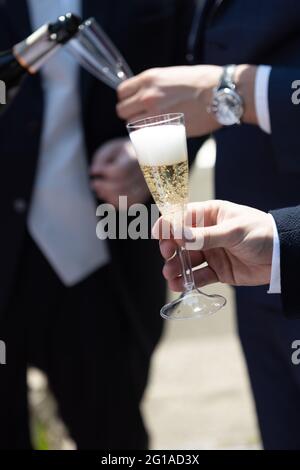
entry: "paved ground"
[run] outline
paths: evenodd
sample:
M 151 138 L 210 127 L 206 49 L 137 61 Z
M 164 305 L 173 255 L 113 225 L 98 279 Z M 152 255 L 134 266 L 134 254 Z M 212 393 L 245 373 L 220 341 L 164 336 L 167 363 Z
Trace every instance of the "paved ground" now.
M 206 290 L 225 295 L 228 301 L 226 308 L 213 317 L 207 319 L 184 322 L 167 322 L 165 336 L 155 355 L 153 362 L 151 380 L 144 402 L 143 408 L 148 427 L 152 437 L 152 449 L 198 449 L 259 448 L 259 441 L 251 398 L 243 359 L 235 332 L 234 315 L 234 302 L 231 289 L 220 285 L 215 285 Z M 212 189 L 214 146 L 210 143 L 199 156 L 192 180 L 191 200 L 209 199 L 212 195 Z

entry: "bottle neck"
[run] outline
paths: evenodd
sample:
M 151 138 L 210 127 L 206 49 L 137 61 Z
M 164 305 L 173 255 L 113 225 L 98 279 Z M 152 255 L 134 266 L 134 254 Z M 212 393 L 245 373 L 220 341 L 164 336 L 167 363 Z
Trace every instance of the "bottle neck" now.
M 66 15 L 59 17 L 56 23 L 48 24 L 44 25 L 23 41 L 14 46 L 13 53 L 20 65 L 30 73 L 33 74 L 37 72 L 48 60 L 50 56 L 56 52 L 60 47 L 71 39 L 78 31 L 81 20 L 76 16 L 68 12 Z
M 59 17 L 57 22 L 44 25 L 23 41 L 15 45 L 12 50 L 4 53 L 0 53 L 0 80 L 4 82 L 7 90 L 17 87 L 22 77 L 28 73 L 33 74 L 37 73 L 39 70 L 58 49 L 77 34 L 81 19 L 72 13 L 68 13 Z
M 30 36 L 25 40 L 15 45 L 12 50 L 13 54 L 20 65 L 31 74 L 35 74 L 40 68 L 48 59 L 49 55 L 55 52 L 60 47 L 61 46 L 54 41 L 49 40 L 49 36 L 48 25 L 44 25 L 36 31 Z

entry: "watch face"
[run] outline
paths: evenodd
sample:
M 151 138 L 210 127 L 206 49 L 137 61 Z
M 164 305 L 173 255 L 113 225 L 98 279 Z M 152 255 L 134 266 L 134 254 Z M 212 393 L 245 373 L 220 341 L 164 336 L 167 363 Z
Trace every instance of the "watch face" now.
M 220 124 L 227 126 L 239 123 L 241 118 L 243 114 L 243 105 L 242 100 L 238 94 L 233 90 L 229 88 L 226 88 L 216 91 L 212 106 L 212 110 L 215 114 L 216 118 Z

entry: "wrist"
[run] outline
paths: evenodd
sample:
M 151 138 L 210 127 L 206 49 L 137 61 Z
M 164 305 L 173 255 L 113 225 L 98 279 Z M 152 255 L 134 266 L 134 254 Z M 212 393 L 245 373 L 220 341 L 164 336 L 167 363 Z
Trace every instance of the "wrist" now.
M 210 66 L 200 66 L 201 75 L 201 79 L 198 83 L 198 91 L 199 105 L 203 106 L 206 113 L 206 119 L 211 132 L 215 131 L 222 127 L 217 121 L 215 117 L 211 111 L 211 106 L 213 101 L 215 89 L 218 87 L 223 71 L 223 66 L 208 65 Z M 206 74 L 203 74 L 203 67 L 205 67 L 207 72 Z
M 256 111 L 255 100 L 255 81 L 256 77 L 257 67 L 252 65 L 243 64 L 237 66 L 235 75 L 235 79 L 237 91 L 241 96 L 243 100 L 244 106 L 244 113 L 242 117 L 242 122 L 249 124 L 257 124 L 258 122 Z
M 210 108 L 213 98 L 214 94 L 214 90 L 218 87 L 223 71 L 223 67 L 219 66 L 208 66 L 208 74 L 203 77 L 200 84 L 201 95 L 202 94 L 205 107 L 208 109 Z
M 228 64 L 221 69 L 222 73 L 218 83 L 212 90 L 212 98 L 211 105 L 208 109 L 208 112 L 212 114 L 217 122 L 222 126 L 230 126 L 240 124 L 244 113 L 244 102 L 240 93 L 238 92 L 235 78 L 237 66 L 233 64 Z

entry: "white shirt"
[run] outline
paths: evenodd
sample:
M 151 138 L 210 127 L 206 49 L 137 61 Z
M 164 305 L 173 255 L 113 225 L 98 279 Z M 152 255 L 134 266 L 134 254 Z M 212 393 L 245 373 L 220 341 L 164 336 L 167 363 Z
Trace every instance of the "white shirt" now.
M 31 235 L 63 283 L 68 286 L 76 284 L 110 260 L 106 241 L 98 239 L 96 235 L 97 218 L 95 201 L 89 185 L 87 160 L 81 116 L 79 84 L 79 67 L 75 60 L 63 49 L 51 58 L 42 70 L 42 81 L 45 103 L 44 118 L 36 180 L 28 220 L 28 228 Z M 56 21 L 58 16 L 70 12 L 81 15 L 81 0 L 27 0 L 31 17 L 32 28 L 36 29 L 45 23 Z
M 255 104 L 259 127 L 266 133 L 271 134 L 271 126 L 269 108 L 269 96 L 268 98 L 269 90 L 269 79 L 271 71 L 271 66 L 262 65 L 257 68 L 255 83 Z
M 269 81 L 272 68 L 266 65 L 260 65 L 257 70 L 255 82 L 255 105 L 259 128 L 260 127 L 265 133 L 272 134 L 269 107 Z M 272 219 L 273 227 L 273 246 L 272 263 L 270 284 L 268 293 L 273 294 L 281 294 L 281 283 L 280 260 L 280 244 L 277 227 L 273 217 L 270 213 L 269 215 Z
M 271 134 L 271 125 L 269 107 L 269 81 L 272 68 L 266 65 L 262 65 L 257 68 L 255 83 L 255 104 L 258 123 L 259 127 L 266 133 Z M 281 294 L 281 283 L 280 260 L 280 244 L 277 227 L 273 217 L 270 213 L 269 215 L 272 219 L 273 227 L 273 243 L 272 264 L 270 284 L 268 293 L 273 294 Z
M 273 225 L 273 245 L 272 262 L 271 275 L 270 284 L 269 288 L 268 293 L 273 294 L 281 294 L 281 282 L 280 259 L 280 242 L 277 227 L 273 217 L 270 213 L 269 215 L 272 219 Z

